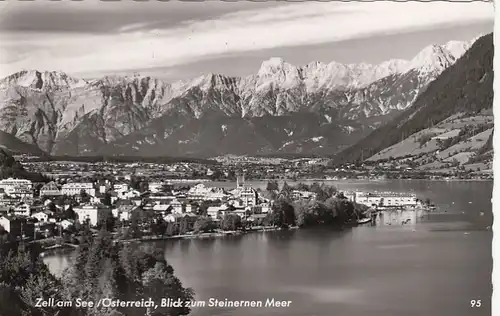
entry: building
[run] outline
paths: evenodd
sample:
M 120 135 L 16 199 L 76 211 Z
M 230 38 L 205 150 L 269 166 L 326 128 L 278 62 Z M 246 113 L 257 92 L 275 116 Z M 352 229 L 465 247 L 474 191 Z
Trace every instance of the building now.
M 157 193 L 161 192 L 164 185 L 164 183 L 162 182 L 153 182 L 148 184 L 148 190 L 152 193 Z
M 58 187 L 55 182 L 52 181 L 44 185 L 40 190 L 40 196 L 51 197 L 55 196 L 59 196 L 61 195 L 61 191 Z
M 294 190 L 291 193 L 291 197 L 293 200 L 308 199 L 315 199 L 316 197 L 316 193 L 308 191 Z
M 170 204 L 161 202 L 158 202 L 154 205 L 153 205 L 152 209 L 157 212 L 165 212 L 170 209 Z
M 13 178 L 6 179 L 0 180 L 0 188 L 7 194 L 12 197 L 23 199 L 29 198 L 33 198 L 33 185 L 30 180 Z
M 163 217 L 164 221 L 170 223 L 174 223 L 178 221 L 182 218 L 184 217 L 184 215 L 176 213 L 174 214 L 168 214 Z
M 356 194 L 355 192 L 342 192 L 343 196 L 347 199 L 352 202 L 355 202 Z
M 270 203 L 262 203 L 255 206 L 251 208 L 253 214 L 266 214 L 270 212 L 272 207 Z
M 383 194 L 382 197 L 382 206 L 388 207 L 395 206 L 416 206 L 418 202 L 417 203 L 417 198 L 415 194 L 407 193 L 391 193 L 387 194 Z
M 21 225 L 20 219 L 14 216 L 5 216 L 5 215 L 0 217 L 0 226 L 2 226 L 5 231 L 10 233 L 15 231 L 19 231 L 19 233 L 21 229 Z
M 31 217 L 37 219 L 39 223 L 40 222 L 48 222 L 49 217 L 48 214 L 47 214 L 43 212 L 38 212 L 33 214 L 32 213 Z
M 83 191 L 90 195 L 91 196 L 95 196 L 96 192 L 94 187 L 92 183 L 67 183 L 62 186 L 61 194 L 65 195 L 72 196 L 78 195 Z
M 10 194 L 8 193 L 14 190 L 18 187 L 24 187 L 31 190 L 33 187 L 31 180 L 12 178 L 7 178 L 9 179 L 4 179 L 0 180 L 0 189 L 3 189 L 5 193 Z
M 244 206 L 253 206 L 257 205 L 258 195 L 257 191 L 251 187 L 247 186 L 241 186 L 238 191 L 237 195 L 242 201 Z
M 117 208 L 112 210 L 113 216 L 119 219 L 119 221 L 128 221 L 131 219 L 132 215 L 133 212 L 139 209 L 137 206 L 133 205 L 122 205 Z
M 74 226 L 74 221 L 72 220 L 64 219 L 66 220 L 62 220 L 59 224 L 62 228 L 63 229 L 65 230 L 69 228 L 70 227 Z
M 239 208 L 232 211 L 233 212 L 228 212 L 224 214 L 224 215 L 229 213 L 238 215 L 241 219 L 245 219 L 249 216 L 251 212 L 249 208 Z
M 104 194 L 108 191 L 112 189 L 112 187 L 109 180 L 105 179 L 107 180 L 101 181 L 103 180 L 98 181 L 97 184 L 98 190 L 100 194 Z
M 367 193 L 363 192 L 356 192 L 354 202 L 368 206 L 392 207 L 411 206 L 415 206 L 418 204 L 416 194 L 408 193 L 384 192 Z
M 116 191 L 117 197 L 119 199 L 126 200 L 124 199 L 129 199 L 142 196 L 141 195 L 141 193 L 139 191 L 131 189 L 126 189 L 128 190 L 124 190 Z
M 106 218 L 111 211 L 109 207 L 102 205 L 83 205 L 85 206 L 76 207 L 72 210 L 77 214 L 79 223 L 84 223 L 88 221 L 91 226 L 95 226 L 104 219 Z
M 225 197 L 227 196 L 227 195 L 222 188 L 220 188 L 208 187 L 201 183 L 190 188 L 190 189 L 187 194 L 191 200 L 221 200 Z
M 183 205 L 179 200 L 175 199 L 170 203 L 169 207 L 170 205 L 171 209 L 171 212 L 174 214 L 182 214 L 184 213 L 184 209 Z
M 209 216 L 214 220 L 218 219 L 220 217 L 222 218 L 228 211 L 229 213 L 229 209 L 227 205 L 222 205 L 220 206 L 209 206 L 207 209 L 207 215 Z
M 14 213 L 15 215 L 20 216 L 29 217 L 31 214 L 31 209 L 29 204 L 23 202 L 18 204 L 14 207 Z
M 128 191 L 129 189 L 129 188 L 128 184 L 124 183 L 115 183 L 113 186 L 113 190 L 116 192 Z
M 14 216 L 0 216 L 0 224 L 11 236 L 16 237 L 22 237 L 20 236 L 30 237 L 34 236 L 34 225 L 32 221 L 28 221 L 26 218 L 22 218 Z

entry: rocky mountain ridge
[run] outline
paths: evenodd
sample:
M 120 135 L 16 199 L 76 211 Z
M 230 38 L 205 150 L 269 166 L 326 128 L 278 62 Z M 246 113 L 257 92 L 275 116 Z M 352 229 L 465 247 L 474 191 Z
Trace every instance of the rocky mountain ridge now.
M 306 152 L 323 153 L 335 152 L 362 137 L 397 113 L 411 106 L 418 94 L 445 69 L 454 63 L 472 43 L 450 42 L 444 45 L 433 45 L 424 49 L 411 61 L 393 60 L 376 65 L 361 64 L 353 65 L 314 62 L 302 67 L 296 67 L 276 57 L 265 61 L 255 75 L 239 78 L 213 74 L 170 84 L 155 78 L 138 76 L 130 77 L 111 76 L 89 81 L 75 78 L 60 72 L 23 71 L 0 80 L 0 130 L 16 137 L 23 142 L 35 145 L 47 153 L 76 155 L 101 153 L 130 155 L 143 153 L 204 155 L 218 146 L 214 153 L 221 154 L 230 153 Z M 210 150 L 199 150 L 202 139 L 210 142 Z M 232 126 L 246 131 L 230 132 Z M 230 140 L 235 135 L 240 135 L 239 140 Z M 269 128 L 258 131 L 256 126 Z
M 395 118 L 354 145 L 334 156 L 333 163 L 341 163 L 366 160 L 375 161 L 402 159 L 411 160 L 416 168 L 425 170 L 429 168 L 440 169 L 463 167 L 473 170 L 491 169 L 492 154 L 493 114 L 493 81 L 494 77 L 493 62 L 494 49 L 492 33 L 478 39 L 472 46 L 455 64 L 448 68 L 418 96 L 413 106 L 398 114 Z

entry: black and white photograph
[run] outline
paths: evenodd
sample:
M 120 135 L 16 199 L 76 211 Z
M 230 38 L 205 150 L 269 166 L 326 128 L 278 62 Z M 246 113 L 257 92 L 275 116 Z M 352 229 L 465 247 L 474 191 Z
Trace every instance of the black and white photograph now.
M 139 1 L 129 0 L 32 1 L 0 0 L 0 316 L 495 316 L 493 232 L 494 135 L 494 36 L 495 4 L 491 1 Z

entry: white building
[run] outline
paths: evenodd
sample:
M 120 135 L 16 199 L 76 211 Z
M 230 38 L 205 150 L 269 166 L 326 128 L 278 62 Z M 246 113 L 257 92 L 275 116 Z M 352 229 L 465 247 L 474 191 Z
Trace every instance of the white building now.
M 62 220 L 59 224 L 62 228 L 66 230 L 67 229 L 72 226 L 74 226 L 74 222 L 71 220 L 64 219 L 66 220 Z
M 25 203 L 20 203 L 14 207 L 14 214 L 20 216 L 29 217 L 31 214 L 31 209 L 29 204 Z
M 0 226 L 2 226 L 3 227 L 5 231 L 10 233 L 14 230 L 20 230 L 20 221 L 16 218 L 8 216 L 0 216 Z
M 39 212 L 32 214 L 31 217 L 36 219 L 40 222 L 48 222 L 49 217 L 48 214 L 47 214 L 43 212 Z
M 170 207 L 170 204 L 160 203 L 158 203 L 153 206 L 153 210 L 157 212 L 163 212 L 167 211 Z
M 152 182 L 148 184 L 148 190 L 152 193 L 157 193 L 161 192 L 162 187 L 163 189 L 164 183 L 162 182 Z
M 220 206 L 211 206 L 207 208 L 207 215 L 211 217 L 214 220 L 220 217 L 223 217 L 229 210 L 227 206 L 228 205 L 222 205 Z
M 352 192 L 342 192 L 345 198 L 347 198 L 349 201 L 354 202 L 355 202 L 356 197 L 356 193 Z
M 257 191 L 251 187 L 247 186 L 244 186 L 239 188 L 237 195 L 243 202 L 244 206 L 253 206 L 257 205 L 258 195 Z
M 61 194 L 66 195 L 72 196 L 79 195 L 82 191 L 83 190 L 84 191 L 91 196 L 95 196 L 96 192 L 93 183 L 67 183 L 62 186 Z
M 113 185 L 113 189 L 115 192 L 119 192 L 128 191 L 129 188 L 128 184 L 124 183 L 117 183 Z
M 178 221 L 179 220 L 185 216 L 182 214 L 168 214 L 163 217 L 164 221 L 170 223 L 174 223 Z
M 386 194 L 382 195 L 382 206 L 390 207 L 391 206 L 416 206 L 417 204 L 417 199 L 415 194 L 399 194 L 395 193 L 397 194 Z
M 316 198 L 316 193 L 308 191 L 294 190 L 293 190 L 291 194 L 292 199 L 296 200 L 303 199 L 312 199 Z
M 190 188 L 190 189 L 187 194 L 190 198 L 190 199 L 197 200 L 220 200 L 227 196 L 227 195 L 222 188 L 220 188 L 208 187 L 201 183 Z
M 172 209 L 172 213 L 175 214 L 183 214 L 184 212 L 184 208 L 182 203 L 176 199 L 169 203 L 171 204 L 169 205 Z
M 0 189 L 3 189 L 5 193 L 12 197 L 23 198 L 33 198 L 33 186 L 31 180 L 12 178 L 0 180 Z
M 413 206 L 417 205 L 417 199 L 415 194 L 409 193 L 382 192 L 370 193 L 356 192 L 354 202 L 368 206 L 398 207 L 401 206 Z
M 128 221 L 131 219 L 132 213 L 132 212 L 136 211 L 137 207 L 138 206 L 132 205 L 124 205 L 112 210 L 112 212 L 113 216 L 117 218 L 121 221 Z
M 40 196 L 48 196 L 46 197 L 53 196 L 57 196 L 61 195 L 61 192 L 55 182 L 52 181 L 44 185 L 40 190 Z
M 83 205 L 85 206 L 76 207 L 73 209 L 74 211 L 77 215 L 80 223 L 85 223 L 88 219 L 91 226 L 95 226 L 98 224 L 99 220 L 105 216 L 105 213 L 109 211 L 109 208 L 104 206 L 105 205 Z
M 30 189 L 32 189 L 32 183 L 30 180 L 13 178 L 7 178 L 9 179 L 4 179 L 0 180 L 0 188 L 5 190 L 3 191 L 7 193 L 12 190 L 13 190 L 17 187 L 21 186 L 26 187 Z
M 141 193 L 139 191 L 131 189 L 132 190 L 126 189 L 128 190 L 124 190 L 116 191 L 118 200 L 119 199 L 129 199 L 137 197 L 140 197 Z

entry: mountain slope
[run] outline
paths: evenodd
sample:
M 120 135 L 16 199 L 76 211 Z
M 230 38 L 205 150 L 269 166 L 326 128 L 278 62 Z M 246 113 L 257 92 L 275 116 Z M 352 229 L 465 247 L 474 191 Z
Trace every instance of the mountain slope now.
M 334 158 L 334 163 L 339 163 L 358 160 L 369 157 L 424 129 L 429 128 L 440 122 L 457 114 L 461 114 L 461 118 L 471 117 L 479 114 L 483 111 L 492 109 L 493 101 L 493 35 L 489 34 L 478 39 L 472 46 L 455 64 L 448 68 L 418 96 L 413 106 L 384 126 L 376 130 L 358 143 L 343 151 Z
M 18 154 L 16 153 L 26 154 L 30 154 L 36 156 L 42 156 L 46 154 L 36 146 L 31 144 L 26 143 L 21 141 L 13 135 L 0 131 L 0 149 L 1 149 L 12 154 Z
M 106 154 L 127 155 L 147 153 L 157 154 L 200 155 L 235 153 L 243 154 L 270 153 L 306 153 L 323 154 L 334 153 L 352 144 L 412 105 L 418 95 L 445 69 L 454 63 L 471 43 L 451 42 L 444 45 L 433 45 L 423 49 L 413 60 L 391 60 L 377 65 L 328 63 L 311 63 L 303 67 L 297 67 L 277 58 L 266 60 L 256 74 L 242 78 L 211 74 L 170 84 L 154 78 L 137 76 L 131 77 L 108 76 L 97 80 L 85 81 L 58 72 L 22 71 L 0 81 L 0 130 L 51 154 L 60 155 L 81 155 Z

